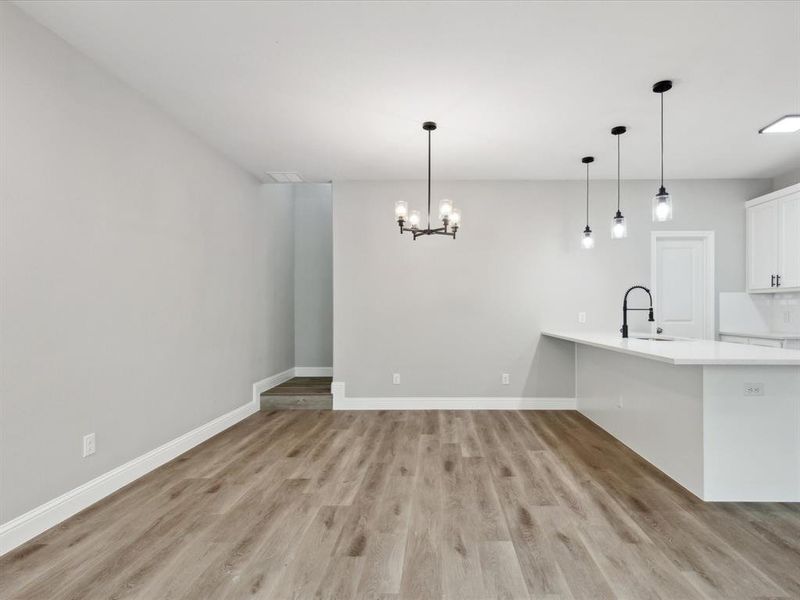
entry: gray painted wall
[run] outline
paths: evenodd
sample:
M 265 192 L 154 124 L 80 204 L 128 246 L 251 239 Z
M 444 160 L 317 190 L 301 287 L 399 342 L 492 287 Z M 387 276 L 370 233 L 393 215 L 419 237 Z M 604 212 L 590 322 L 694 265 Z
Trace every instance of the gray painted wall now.
M 0 522 L 4 522 L 249 401 L 255 381 L 293 366 L 293 253 L 291 189 L 266 188 L 173 123 L 164 114 L 8 3 L 1 3 L 0 14 L 2 185 L 0 231 L 0 375 Z M 97 454 L 81 459 L 82 435 L 96 432 Z
M 800 183 L 800 167 L 784 173 L 772 179 L 772 191 L 781 189 L 795 184 Z
M 623 182 L 623 211 L 630 221 L 630 237 L 622 241 L 611 241 L 608 232 L 616 201 L 616 182 L 606 181 L 592 183 L 591 224 L 598 238 L 595 250 L 588 252 L 578 248 L 584 221 L 584 182 L 458 182 L 434 181 L 434 198 L 451 197 L 463 210 L 464 225 L 458 239 L 422 238 L 413 242 L 407 234 L 400 236 L 392 216 L 395 200 L 408 200 L 411 208 L 424 209 L 425 182 L 333 182 L 334 269 L 334 380 L 346 382 L 346 395 L 358 397 L 416 396 L 574 396 L 573 345 L 540 337 L 540 330 L 550 328 L 617 331 L 623 293 L 633 283 L 649 284 L 651 200 L 658 183 L 647 181 Z M 771 181 L 691 181 L 667 182 L 675 203 L 675 219 L 658 229 L 716 231 L 716 293 L 745 289 L 745 240 L 744 201 L 770 191 Z M 577 312 L 587 311 L 588 323 L 578 326 Z M 503 372 L 511 374 L 511 385 L 500 385 Z M 644 315 L 636 315 L 631 322 L 644 328 Z M 401 385 L 392 385 L 393 372 L 401 373 Z
M 302 367 L 332 367 L 333 312 L 332 307 L 332 239 L 331 184 L 294 184 L 295 260 L 294 264 L 295 330 L 295 365 Z

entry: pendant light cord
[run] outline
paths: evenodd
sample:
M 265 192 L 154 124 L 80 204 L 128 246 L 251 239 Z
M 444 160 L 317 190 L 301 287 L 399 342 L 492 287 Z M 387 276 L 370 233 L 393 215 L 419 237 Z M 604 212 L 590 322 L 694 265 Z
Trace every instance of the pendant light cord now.
M 431 209 L 431 130 L 428 130 L 428 229 L 430 229 L 430 225 L 431 221 L 430 219 Z
M 586 227 L 589 228 L 589 162 L 586 165 Z
M 660 93 L 661 107 L 661 188 L 665 187 L 664 186 L 664 111 L 663 92 Z
M 618 199 L 617 208 L 617 212 L 620 212 L 620 180 L 621 182 L 620 175 L 620 139 L 621 135 L 617 135 L 618 147 L 618 160 L 617 171 L 618 187 L 617 191 Z

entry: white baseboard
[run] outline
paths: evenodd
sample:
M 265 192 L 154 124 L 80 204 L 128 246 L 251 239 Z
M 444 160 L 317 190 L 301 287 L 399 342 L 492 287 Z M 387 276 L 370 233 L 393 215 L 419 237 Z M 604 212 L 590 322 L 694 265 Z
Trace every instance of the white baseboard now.
M 333 396 L 333 410 L 340 410 L 577 410 L 576 399 L 569 397 L 346 397 L 344 382 L 333 382 L 331 387 Z
M 333 367 L 294 367 L 294 375 L 298 377 L 332 377 L 333 373 Z
M 105 473 L 82 485 L 5 523 L 0 524 L 0 555 L 4 554 L 130 483 L 260 410 L 260 393 L 291 378 L 294 374 L 293 368 L 254 383 L 252 401 L 192 430 L 181 436 L 168 442 L 157 448 Z

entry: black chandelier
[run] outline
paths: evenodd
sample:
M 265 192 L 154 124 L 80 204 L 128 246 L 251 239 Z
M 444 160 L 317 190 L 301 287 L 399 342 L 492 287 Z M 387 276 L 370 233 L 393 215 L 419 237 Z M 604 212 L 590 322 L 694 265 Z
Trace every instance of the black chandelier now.
M 447 199 L 441 200 L 439 204 L 439 217 L 442 222 L 443 226 L 431 229 L 431 132 L 437 128 L 436 122 L 423 122 L 422 129 L 428 132 L 428 172 L 427 227 L 421 228 L 421 216 L 419 211 L 415 210 L 408 214 L 408 202 L 399 200 L 395 204 L 395 215 L 401 234 L 406 231 L 411 232 L 414 240 L 423 235 L 445 235 L 455 238 L 460 225 L 461 215 L 460 210 L 454 207 L 452 201 Z M 407 220 L 410 227 L 405 227 Z

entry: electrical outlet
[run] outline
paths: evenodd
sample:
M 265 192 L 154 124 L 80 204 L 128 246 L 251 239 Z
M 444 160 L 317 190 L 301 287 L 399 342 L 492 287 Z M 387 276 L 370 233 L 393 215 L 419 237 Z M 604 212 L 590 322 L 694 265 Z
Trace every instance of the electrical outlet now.
M 399 385 L 401 382 L 401 377 L 399 373 L 395 373 L 394 372 L 392 381 L 394 385 Z
M 744 383 L 744 396 L 764 396 L 764 387 L 763 383 Z
M 503 373 L 502 376 L 501 380 L 503 385 L 509 385 L 510 381 L 510 375 L 507 373 Z
M 96 446 L 95 445 L 95 433 L 91 433 L 83 436 L 83 456 L 84 458 L 95 453 Z
M 586 312 L 579 312 L 578 315 L 578 322 L 584 324 L 582 323 L 586 323 Z

